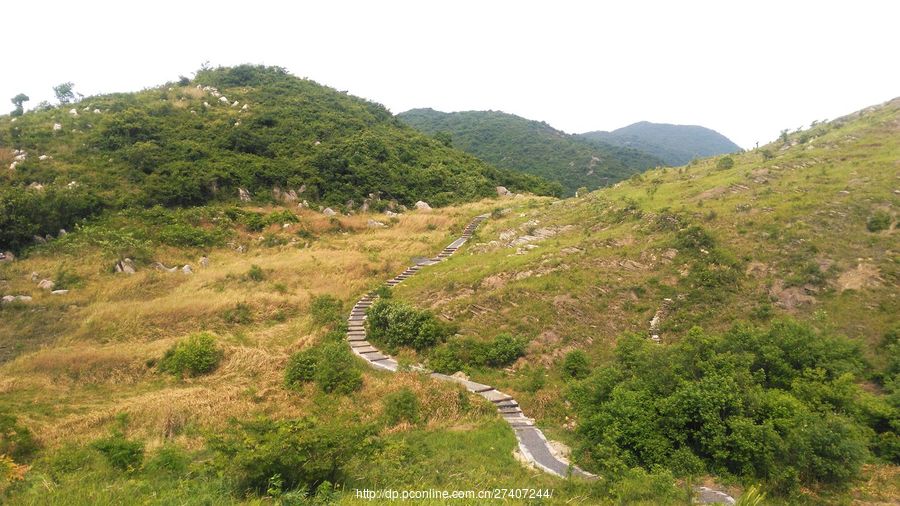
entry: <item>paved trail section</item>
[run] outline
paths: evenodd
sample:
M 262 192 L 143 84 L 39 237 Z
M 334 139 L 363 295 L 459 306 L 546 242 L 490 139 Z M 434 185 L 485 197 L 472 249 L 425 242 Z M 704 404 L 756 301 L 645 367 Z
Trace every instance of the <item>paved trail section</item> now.
M 493 403 L 504 420 L 510 425 L 516 436 L 521 454 L 533 465 L 547 472 L 561 477 L 576 476 L 584 478 L 596 478 L 593 474 L 584 471 L 555 455 L 542 431 L 534 425 L 534 421 L 524 415 L 517 402 L 513 397 L 497 390 L 490 386 L 438 373 L 430 373 L 431 377 L 440 380 L 458 383 L 469 391 L 485 398 Z M 400 366 L 395 359 L 383 353 L 366 340 L 366 333 L 364 325 L 367 310 L 378 296 L 373 292 L 359 299 L 351 311 L 348 323 L 347 339 L 354 353 L 363 359 L 373 367 L 396 372 Z M 489 215 L 481 215 L 474 218 L 465 228 L 462 235 L 441 251 L 436 257 L 420 261 L 385 283 L 390 287 L 396 286 L 425 267 L 444 261 L 456 252 L 472 235 L 480 223 L 486 219 Z

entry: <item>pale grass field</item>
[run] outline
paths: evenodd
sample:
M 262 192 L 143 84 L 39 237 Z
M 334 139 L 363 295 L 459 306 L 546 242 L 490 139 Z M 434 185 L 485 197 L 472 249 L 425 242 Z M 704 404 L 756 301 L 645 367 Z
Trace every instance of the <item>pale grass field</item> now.
M 280 418 L 296 417 L 308 412 L 316 394 L 314 385 L 295 393 L 282 388 L 284 367 L 290 354 L 319 340 L 324 331 L 310 323 L 306 312 L 312 297 L 327 293 L 343 301 L 347 310 L 354 299 L 410 265 L 414 256 L 432 256 L 456 235 L 470 218 L 495 207 L 497 202 L 485 201 L 458 207 L 404 213 L 395 224 L 383 215 L 360 215 L 339 217 L 344 232 L 325 234 L 330 219 L 312 211 L 299 212 L 303 226 L 319 236 L 307 249 L 289 245 L 268 248 L 254 244 L 254 236 L 240 238 L 252 247 L 243 255 L 226 248 L 209 251 L 210 267 L 199 268 L 197 253 L 164 248 L 154 252 L 154 259 L 169 265 L 191 263 L 196 274 L 158 272 L 143 264 L 133 276 L 110 273 L 110 261 L 96 252 L 62 257 L 38 254 L 4 267 L 0 274 L 7 282 L 2 291 L 33 295 L 30 312 L 0 321 L 0 344 L 13 343 L 25 336 L 41 344 L 0 365 L 0 407 L 7 406 L 34 432 L 42 444 L 52 448 L 69 442 L 86 442 L 106 435 L 121 413 L 129 415 L 128 434 L 146 440 L 149 448 L 174 440 L 189 448 L 200 448 L 203 431 L 226 426 L 230 419 L 265 414 Z M 490 406 L 464 413 L 453 387 L 435 384 L 412 374 L 388 375 L 371 371 L 364 374 L 364 386 L 352 402 L 366 407 L 366 418 L 381 416 L 381 396 L 406 386 L 418 393 L 430 427 L 466 425 L 466 418 L 490 414 Z M 215 332 L 226 355 L 214 374 L 181 381 L 160 373 L 152 366 L 170 346 L 188 334 L 203 330 Z M 61 297 L 44 293 L 29 279 L 32 271 L 51 279 L 61 264 L 82 278 L 82 286 Z M 240 302 L 251 308 L 253 323 L 229 324 L 220 316 Z M 261 283 L 241 279 L 253 264 L 262 267 L 266 277 Z M 390 224 L 388 228 L 368 229 L 366 223 L 371 218 Z

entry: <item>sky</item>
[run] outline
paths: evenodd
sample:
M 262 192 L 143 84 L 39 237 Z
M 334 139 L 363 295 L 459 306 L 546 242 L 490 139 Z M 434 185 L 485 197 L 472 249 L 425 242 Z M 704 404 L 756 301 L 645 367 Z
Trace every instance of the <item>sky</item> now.
M 32 98 L 27 107 L 53 98 L 52 86 L 70 80 L 82 95 L 140 90 L 190 75 L 206 61 L 214 66 L 253 63 L 282 66 L 295 74 L 383 104 L 395 113 L 421 106 L 442 110 L 499 110 L 544 122 L 569 133 L 614 129 L 639 121 L 702 125 L 717 130 L 746 149 L 775 139 L 783 128 L 795 129 L 816 120 L 830 119 L 900 96 L 900 2 L 888 0 L 820 1 L 505 1 L 247 1 L 61 2 L 33 0 L 0 3 L 5 59 L 0 76 L 0 98 L 24 92 Z

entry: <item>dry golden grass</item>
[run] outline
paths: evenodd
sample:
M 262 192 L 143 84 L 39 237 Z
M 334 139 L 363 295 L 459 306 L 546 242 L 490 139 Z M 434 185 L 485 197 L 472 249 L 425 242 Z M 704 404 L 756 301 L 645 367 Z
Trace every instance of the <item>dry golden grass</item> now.
M 191 263 L 196 274 L 158 272 L 143 264 L 133 276 L 111 274 L 111 260 L 94 251 L 70 255 L 36 255 L 3 267 L 4 292 L 31 295 L 35 298 L 26 311 L 5 313 L 0 325 L 0 345 L 25 340 L 35 347 L 0 365 L 0 407 L 13 406 L 42 442 L 51 448 L 72 441 L 84 442 L 106 435 L 120 413 L 129 415 L 128 435 L 144 439 L 151 448 L 171 439 L 189 447 L 199 447 L 202 431 L 225 427 L 231 419 L 265 414 L 278 417 L 296 417 L 308 412 L 316 394 L 314 384 L 294 393 L 283 388 L 283 368 L 290 354 L 315 342 L 322 333 L 305 315 L 311 298 L 328 293 L 348 303 L 409 265 L 413 257 L 434 255 L 474 215 L 488 211 L 494 203 L 487 201 L 455 208 L 405 213 L 395 223 L 383 215 L 374 214 L 337 217 L 344 232 L 334 232 L 333 220 L 309 209 L 297 212 L 302 220 L 282 232 L 289 237 L 302 227 L 319 237 L 307 248 L 288 245 L 268 248 L 255 244 L 256 234 L 239 236 L 239 242 L 252 245 L 244 255 L 225 248 L 209 251 L 210 268 L 199 268 L 195 252 L 160 247 L 153 256 L 167 265 Z M 400 388 L 409 388 L 418 394 L 428 426 L 458 426 L 494 412 L 470 399 L 474 409 L 463 410 L 463 399 L 453 386 L 438 384 L 414 374 L 389 375 L 367 370 L 362 390 L 351 398 L 336 399 L 334 409 L 362 410 L 364 420 L 381 417 L 383 396 Z M 221 366 L 210 375 L 182 381 L 160 373 L 151 365 L 178 339 L 204 329 L 217 333 L 225 353 Z M 61 266 L 82 278 L 82 284 L 63 296 L 53 296 L 37 288 L 30 275 L 52 278 Z M 246 324 L 229 323 L 222 315 L 240 303 L 250 307 L 253 321 Z M 256 264 L 266 273 L 263 282 L 248 281 L 244 276 Z M 388 228 L 367 229 L 369 218 L 390 224 Z

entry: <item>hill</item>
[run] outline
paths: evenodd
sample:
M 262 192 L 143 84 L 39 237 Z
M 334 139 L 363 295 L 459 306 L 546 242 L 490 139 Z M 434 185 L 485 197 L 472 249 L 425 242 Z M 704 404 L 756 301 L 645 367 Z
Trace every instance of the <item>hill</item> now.
M 194 78 L 137 92 L 88 97 L 78 103 L 32 111 L 18 117 L 0 116 L 0 248 L 21 248 L 38 235 L 55 234 L 80 219 L 108 209 L 161 206 L 196 206 L 214 202 L 238 201 L 240 188 L 245 197 L 262 203 L 282 199 L 349 210 L 374 197 L 386 204 L 390 202 L 409 206 L 421 199 L 437 206 L 494 195 L 496 186 L 503 185 L 514 191 L 553 192 L 559 188 L 516 172 L 500 170 L 420 134 L 398 122 L 382 106 L 291 75 L 279 68 L 246 66 L 202 70 Z
M 673 166 L 685 165 L 693 159 L 738 152 L 742 149 L 726 137 L 713 130 L 701 126 L 662 124 L 643 121 L 610 132 L 598 131 L 583 133 L 580 137 L 617 146 L 636 149 L 661 159 L 666 165 Z
M 445 113 L 429 109 L 415 109 L 396 115 L 399 119 L 417 129 L 445 140 L 449 144 L 494 165 L 539 176 L 562 184 L 567 194 L 572 196 L 580 186 L 592 189 L 609 185 L 661 163 L 658 159 L 633 149 L 617 147 L 601 142 L 591 142 L 555 129 L 547 124 L 496 111 L 476 111 Z

